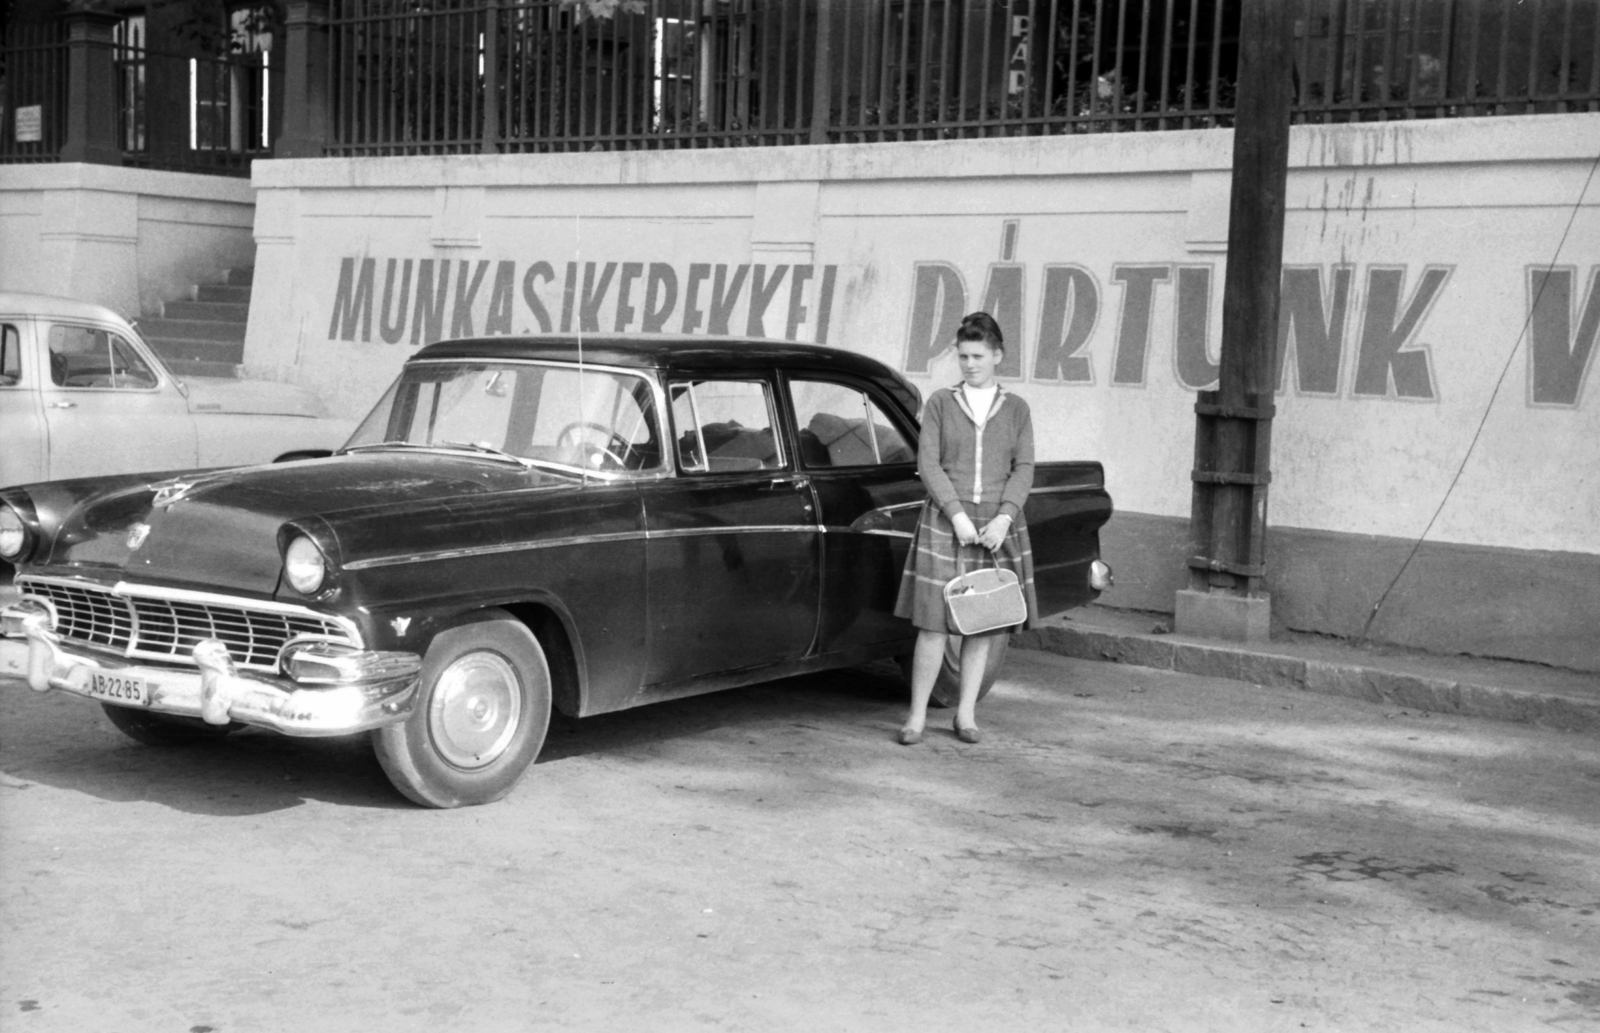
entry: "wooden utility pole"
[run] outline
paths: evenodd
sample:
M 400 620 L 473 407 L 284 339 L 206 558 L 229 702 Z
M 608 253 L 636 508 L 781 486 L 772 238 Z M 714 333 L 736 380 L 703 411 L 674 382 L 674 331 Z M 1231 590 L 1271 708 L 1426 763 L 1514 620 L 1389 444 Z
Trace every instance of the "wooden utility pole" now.
M 1192 555 L 1189 561 L 1189 589 L 1177 593 L 1175 624 L 1178 632 L 1246 641 L 1268 638 L 1271 602 L 1263 589 L 1271 429 L 1274 396 L 1292 82 L 1293 5 L 1277 0 L 1243 0 L 1220 366 L 1219 389 L 1198 394 L 1191 520 Z

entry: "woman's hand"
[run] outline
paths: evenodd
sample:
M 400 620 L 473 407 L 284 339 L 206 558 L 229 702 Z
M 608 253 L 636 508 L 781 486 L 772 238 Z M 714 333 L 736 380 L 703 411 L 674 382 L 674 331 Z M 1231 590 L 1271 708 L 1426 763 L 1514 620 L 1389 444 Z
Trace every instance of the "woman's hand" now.
M 959 512 L 952 517 L 951 521 L 956 538 L 961 545 L 971 545 L 977 543 L 980 539 L 979 533 L 971 519 L 965 512 Z
M 1006 537 L 1011 526 L 1011 518 L 1007 515 L 1001 513 L 987 523 L 977 537 L 977 542 L 992 552 L 997 550 Z

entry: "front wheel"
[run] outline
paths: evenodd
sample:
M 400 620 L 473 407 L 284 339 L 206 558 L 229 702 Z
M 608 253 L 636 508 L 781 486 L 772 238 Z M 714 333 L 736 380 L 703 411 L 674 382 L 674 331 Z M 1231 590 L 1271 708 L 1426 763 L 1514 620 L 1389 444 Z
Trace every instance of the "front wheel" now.
M 373 731 L 374 751 L 388 778 L 404 796 L 425 807 L 446 808 L 487 803 L 505 797 L 538 755 L 547 732 L 551 703 L 551 679 L 545 655 L 537 639 L 523 624 L 496 609 L 436 635 L 425 656 L 414 710 L 406 721 Z
M 237 724 L 213 725 L 197 718 L 166 714 L 137 708 L 101 703 L 102 709 L 115 727 L 130 738 L 147 746 L 165 747 L 182 746 L 220 739 L 241 726 Z
M 940 707 L 952 707 L 958 705 L 960 694 L 960 657 L 964 637 L 952 634 L 947 637 L 945 651 L 940 671 L 929 701 Z M 987 695 L 997 679 L 1009 648 L 1010 633 L 1001 633 L 993 636 L 978 694 L 980 700 Z

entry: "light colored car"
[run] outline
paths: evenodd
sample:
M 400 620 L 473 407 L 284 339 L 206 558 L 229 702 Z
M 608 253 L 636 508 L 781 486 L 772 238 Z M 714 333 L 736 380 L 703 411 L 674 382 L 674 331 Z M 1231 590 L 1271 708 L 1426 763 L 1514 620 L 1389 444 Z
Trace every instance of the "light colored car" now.
M 322 400 L 309 391 L 283 383 L 203 377 L 176 378 L 160 361 L 128 322 L 106 307 L 48 295 L 0 292 L 0 442 L 0 486 L 130 472 L 225 467 L 323 455 L 340 446 L 353 430 L 353 421 L 329 418 Z

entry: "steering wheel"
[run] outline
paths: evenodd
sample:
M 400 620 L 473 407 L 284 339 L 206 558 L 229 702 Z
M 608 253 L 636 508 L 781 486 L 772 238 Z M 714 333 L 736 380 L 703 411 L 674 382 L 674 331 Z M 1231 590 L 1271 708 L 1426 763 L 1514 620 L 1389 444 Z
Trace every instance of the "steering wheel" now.
M 569 435 L 573 435 L 569 444 L 586 450 L 585 459 L 592 455 L 598 455 L 608 460 L 618 469 L 628 469 L 623 455 L 631 450 L 628 444 L 608 426 L 590 421 L 578 420 L 570 423 L 559 432 L 556 438 L 557 445 L 567 445 Z M 597 432 L 607 439 L 603 446 L 576 435 L 589 431 Z

